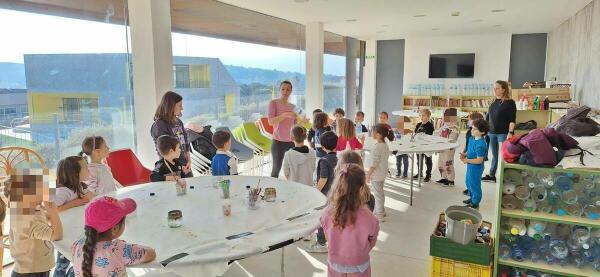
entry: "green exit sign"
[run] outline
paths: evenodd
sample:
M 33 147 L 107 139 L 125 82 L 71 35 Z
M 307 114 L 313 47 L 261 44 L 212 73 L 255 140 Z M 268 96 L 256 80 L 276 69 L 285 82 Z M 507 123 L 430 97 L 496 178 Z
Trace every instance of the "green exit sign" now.
M 368 59 L 375 59 L 375 55 L 366 55 L 365 58 Z

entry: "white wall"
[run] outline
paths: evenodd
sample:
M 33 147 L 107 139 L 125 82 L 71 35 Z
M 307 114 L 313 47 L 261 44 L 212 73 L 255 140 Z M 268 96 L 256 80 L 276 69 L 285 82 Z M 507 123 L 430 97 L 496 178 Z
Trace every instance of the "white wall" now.
M 414 83 L 418 83 L 427 82 L 429 74 L 429 54 L 436 54 L 467 53 L 475 53 L 475 70 L 473 80 L 485 81 L 508 80 L 510 64 L 511 34 L 484 34 L 480 35 L 474 35 L 439 37 L 429 37 L 407 38 L 405 44 L 404 77 L 404 91 L 408 91 L 407 86 Z M 464 81 L 468 79 L 456 79 Z

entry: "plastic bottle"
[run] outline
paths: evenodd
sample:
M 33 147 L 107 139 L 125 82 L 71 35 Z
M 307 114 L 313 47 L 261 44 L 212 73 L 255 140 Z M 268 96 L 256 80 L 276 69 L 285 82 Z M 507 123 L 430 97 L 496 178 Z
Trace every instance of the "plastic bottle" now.
M 577 254 L 580 250 L 585 249 L 589 249 L 590 247 L 589 243 L 590 239 L 590 231 L 587 227 L 583 226 L 574 226 L 572 232 L 569 237 L 567 241 L 567 245 L 569 250 L 572 254 Z
M 534 100 L 533 101 L 533 110 L 539 110 L 539 96 L 535 96 Z
M 587 218 L 594 220 L 597 220 L 599 216 L 600 212 L 600 208 L 597 206 L 592 204 L 588 204 L 583 208 L 583 212 Z
M 536 201 L 530 198 L 525 201 L 524 200 L 523 206 L 523 210 L 530 213 L 536 211 Z
M 519 100 L 517 107 L 518 110 L 523 110 L 523 105 L 524 103 L 523 98 L 522 96 Z
M 544 100 L 544 106 L 546 110 L 550 110 L 550 102 L 548 96 L 546 96 Z
M 525 93 L 524 98 L 524 110 L 531 110 L 531 104 L 528 99 L 527 95 Z
M 579 217 L 583 214 L 583 209 L 582 205 L 578 203 L 574 203 L 574 204 L 567 205 L 566 210 L 568 215 Z
M 538 202 L 537 205 L 537 209 L 539 212 L 548 213 L 552 213 L 553 208 L 549 201 L 545 200 L 544 201 Z
M 511 218 L 510 220 L 509 218 L 508 224 L 510 229 L 510 233 L 513 235 L 517 235 L 521 236 L 525 235 L 527 231 L 525 223 L 525 221 L 521 219 L 517 219 Z
M 562 192 L 557 186 L 553 186 L 548 192 L 547 199 L 551 205 L 557 205 L 560 201 L 561 203 L 560 199 Z
M 539 104 L 540 108 L 538 109 L 542 110 L 546 110 L 548 108 L 545 106 L 545 102 L 540 100 Z
M 547 191 L 545 187 L 541 185 L 536 186 L 531 192 L 531 198 L 537 202 L 539 202 L 544 201 L 547 197 Z
M 543 239 L 543 235 L 542 237 L 541 231 L 537 230 L 533 224 L 531 223 L 530 223 L 527 228 L 527 235 L 532 238 L 536 240 L 540 240 Z
M 554 179 L 551 173 L 546 171 L 541 171 L 537 173 L 537 179 L 547 188 L 549 188 L 553 186 L 554 184 Z
M 567 204 L 563 202 L 559 202 L 558 204 L 554 206 L 553 213 L 559 216 L 563 216 L 567 215 Z
M 566 190 L 568 191 L 563 191 L 563 193 L 561 195 L 561 199 L 564 203 L 568 204 L 572 204 L 577 203 L 578 197 L 578 195 L 576 191 L 572 190 Z
M 502 207 L 506 209 L 520 209 L 520 208 L 522 205 L 522 201 L 519 201 L 514 195 L 510 194 L 507 194 L 503 196 L 502 201 Z
M 521 262 L 525 260 L 526 256 L 526 254 L 524 250 L 519 246 L 520 245 L 515 243 L 515 244 L 512 245 L 511 250 L 511 258 L 516 261 Z
M 566 243 L 562 240 L 556 239 L 552 239 L 549 245 L 549 250 L 551 255 L 558 260 L 560 260 L 565 259 L 568 255 L 568 249 Z
M 517 199 L 525 201 L 526 200 L 530 197 L 530 190 L 528 186 L 524 185 L 520 185 L 516 187 L 515 192 L 515 196 Z
M 503 193 L 506 194 L 514 194 L 516 187 L 517 186 L 512 183 L 504 183 L 503 188 Z
M 500 243 L 499 254 L 501 259 L 506 260 L 510 259 L 511 257 L 511 248 L 508 244 L 504 243 L 502 243 L 501 245 Z
M 571 189 L 573 185 L 572 179 L 566 175 L 560 175 L 556 177 L 555 181 L 555 185 L 561 189 L 562 191 L 566 191 L 571 190 Z

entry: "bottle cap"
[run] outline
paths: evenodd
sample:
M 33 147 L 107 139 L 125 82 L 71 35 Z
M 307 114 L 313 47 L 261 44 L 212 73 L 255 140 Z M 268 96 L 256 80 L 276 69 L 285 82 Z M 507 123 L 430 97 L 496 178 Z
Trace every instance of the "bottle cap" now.
M 152 192 L 151 191 L 150 196 L 155 196 L 155 194 L 156 193 Z
M 192 185 L 190 185 L 190 189 L 193 189 L 196 188 Z
M 513 227 L 510 231 L 512 235 L 517 235 L 519 234 L 519 230 L 518 229 Z

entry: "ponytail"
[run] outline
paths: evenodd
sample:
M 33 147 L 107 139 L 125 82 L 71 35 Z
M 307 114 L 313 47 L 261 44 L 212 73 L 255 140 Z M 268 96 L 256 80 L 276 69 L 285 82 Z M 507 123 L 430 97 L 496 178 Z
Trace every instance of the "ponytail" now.
M 91 157 L 93 151 L 97 149 L 100 149 L 105 142 L 104 138 L 100 136 L 88 136 L 83 140 L 82 145 L 82 150 L 83 151 L 79 152 L 79 156 L 84 157 L 83 153 L 87 156 Z
M 83 277 L 92 277 L 92 269 L 95 251 L 96 245 L 98 238 L 98 234 L 95 229 L 91 227 L 85 226 L 85 242 L 83 246 L 83 260 L 81 268 L 82 268 Z

